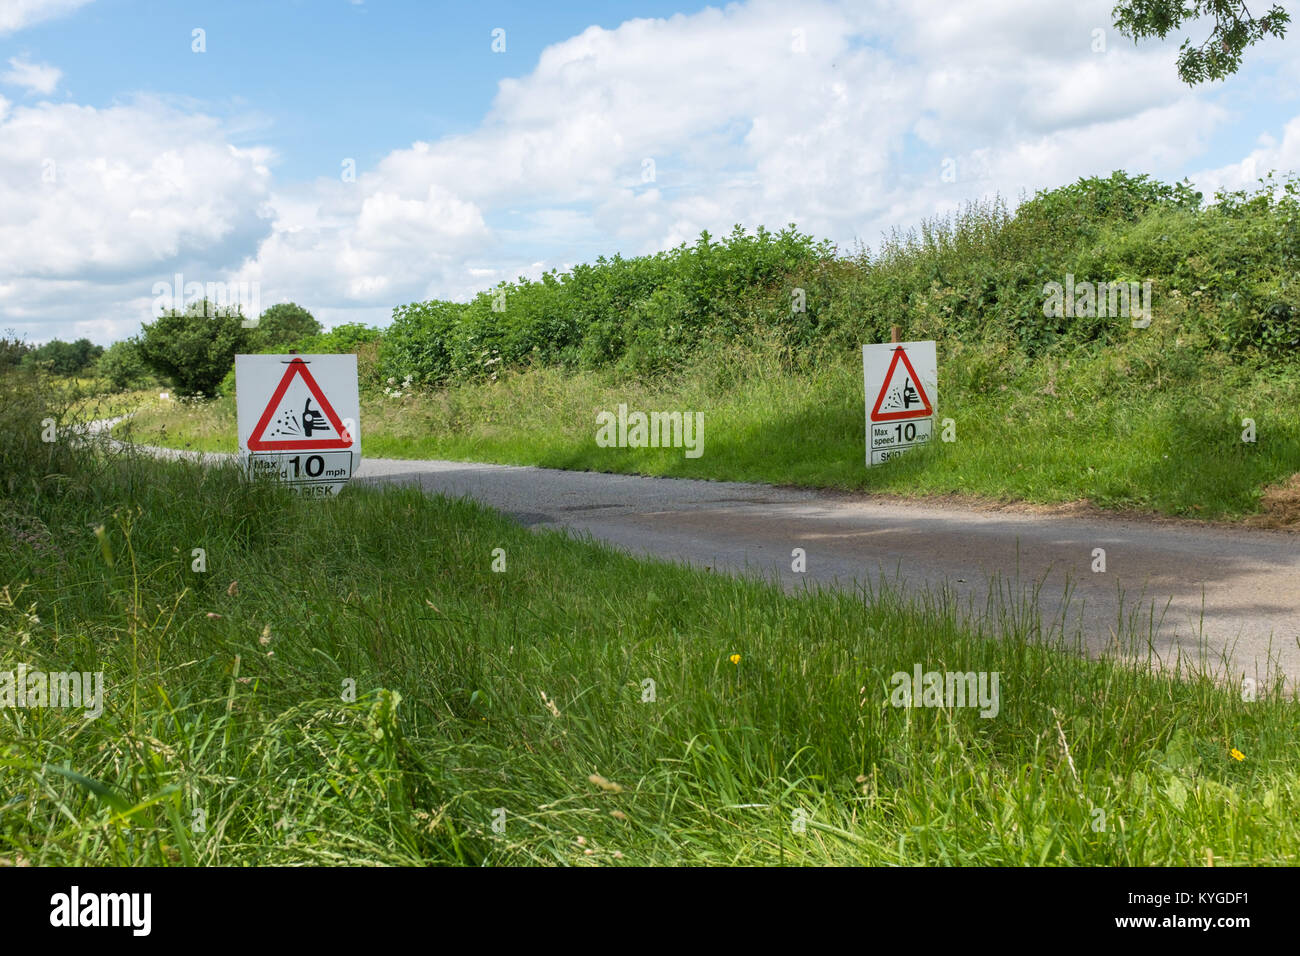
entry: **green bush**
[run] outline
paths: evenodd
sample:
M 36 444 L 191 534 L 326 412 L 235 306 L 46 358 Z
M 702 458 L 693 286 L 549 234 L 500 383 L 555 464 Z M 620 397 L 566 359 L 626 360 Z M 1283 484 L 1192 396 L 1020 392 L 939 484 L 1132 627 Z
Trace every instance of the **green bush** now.
M 393 323 L 384 331 L 380 353 L 380 363 L 385 375 L 402 378 L 409 374 L 417 381 L 441 381 L 450 374 L 452 368 L 449 348 L 452 332 L 466 306 L 448 301 L 432 300 L 395 307 Z
M 891 323 L 902 326 L 905 337 L 1000 342 L 1034 356 L 1055 348 L 1112 343 L 1132 334 L 1127 321 L 1113 317 L 1045 316 L 1043 287 L 1073 274 L 1078 282 L 1150 281 L 1156 321 L 1177 323 L 1177 332 L 1207 348 L 1255 353 L 1265 359 L 1300 355 L 1300 304 L 1295 276 L 1300 250 L 1299 182 L 1293 178 L 1280 185 L 1266 179 L 1257 191 L 1221 194 L 1208 206 L 1185 184 L 1169 185 L 1119 173 L 1039 193 L 1011 215 L 1000 203 L 974 203 L 958 214 L 928 221 L 910 233 L 889 235 L 876 254 L 802 268 L 788 282 L 808 289 L 808 313 L 790 328 L 789 342 L 798 349 L 829 347 L 842 350 L 864 342 L 886 340 Z
M 118 391 L 142 387 L 153 381 L 150 372 L 144 361 L 139 340 L 133 337 L 115 343 L 106 350 L 99 360 L 97 366 L 97 374 Z
M 255 327 L 249 331 L 248 347 L 257 352 L 275 352 L 292 348 L 297 341 L 321 334 L 322 327 L 309 311 L 294 303 L 281 303 L 272 306 L 262 312 Z
M 695 244 L 632 259 L 602 257 L 593 265 L 579 265 L 563 276 L 552 270 L 536 280 L 523 278 L 480 293 L 468 304 L 435 301 L 398 306 L 384 340 L 382 364 L 386 374 L 400 379 L 409 374 L 422 383 L 489 376 L 504 368 L 521 368 L 534 363 L 572 367 L 614 365 L 640 373 L 662 372 L 681 362 L 710 335 L 750 336 L 760 315 L 789 311 L 789 276 L 797 270 L 832 261 L 834 249 L 826 242 L 818 243 L 791 225 L 777 234 L 760 227 L 751 235 L 739 226 L 720 243 L 704 232 Z
M 360 347 L 378 344 L 384 336 L 384 330 L 359 323 L 343 323 L 327 332 L 323 332 L 300 340 L 294 347 L 301 352 L 313 352 L 325 354 L 343 354 L 356 352 Z
M 235 354 L 249 351 L 250 330 L 243 327 L 243 315 L 237 310 L 222 309 L 204 300 L 194 303 L 183 311 L 174 309 L 165 312 L 152 323 L 144 325 L 140 343 L 141 355 L 147 367 L 172 384 L 180 395 L 213 395 L 233 365 Z
M 92 344 L 89 339 L 83 338 L 73 342 L 66 342 L 59 339 L 54 339 L 28 352 L 24 357 L 25 362 L 39 364 L 56 375 L 69 376 L 79 375 L 91 367 L 104 354 L 104 347 Z

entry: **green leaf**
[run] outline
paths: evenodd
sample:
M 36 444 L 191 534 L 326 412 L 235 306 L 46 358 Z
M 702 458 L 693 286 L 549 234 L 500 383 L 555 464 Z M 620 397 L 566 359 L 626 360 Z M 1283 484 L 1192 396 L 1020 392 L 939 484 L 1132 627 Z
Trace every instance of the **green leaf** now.
M 49 770 L 78 784 L 105 802 L 114 810 L 120 814 L 125 815 L 129 814 L 133 808 L 131 802 L 106 784 L 66 768 L 56 767 L 48 767 Z

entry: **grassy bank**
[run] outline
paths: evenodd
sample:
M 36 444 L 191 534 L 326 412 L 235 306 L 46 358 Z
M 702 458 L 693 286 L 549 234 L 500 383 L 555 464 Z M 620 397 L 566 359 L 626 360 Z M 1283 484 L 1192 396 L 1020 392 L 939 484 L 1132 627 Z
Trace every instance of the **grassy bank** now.
M 863 383 L 860 358 L 855 352 L 814 364 L 800 363 L 773 346 L 714 351 L 675 375 L 638 382 L 609 372 L 541 368 L 424 391 L 392 389 L 399 397 L 371 393 L 363 399 L 364 452 L 369 456 L 471 460 L 575 469 L 764 482 L 912 495 L 963 495 L 986 499 L 1052 503 L 1086 500 L 1103 507 L 1142 509 L 1167 514 L 1286 523 L 1296 519 L 1295 492 L 1280 488 L 1300 466 L 1300 373 L 1284 365 L 1273 371 L 1226 355 L 1194 351 L 1165 325 L 1154 325 L 1109 348 L 1060 351 L 1033 359 L 1006 347 L 941 342 L 938 418 L 952 418 L 955 437 L 886 466 L 865 468 Z M 205 450 L 234 451 L 237 432 L 232 398 L 206 403 L 153 402 L 118 432 L 140 440 Z M 600 448 L 595 441 L 595 412 L 622 404 L 632 409 L 698 411 L 705 416 L 703 455 L 687 459 L 682 450 Z M 1245 418 L 1255 422 L 1255 442 L 1242 441 Z
M 777 587 L 636 559 L 552 533 L 533 533 L 490 511 L 401 489 L 349 488 L 337 502 L 309 502 L 243 480 L 231 469 L 105 456 L 58 443 L 58 477 L 34 465 L 0 508 L 0 670 L 103 671 L 107 695 L 101 717 L 52 708 L 0 709 L 0 855 L 4 862 L 198 864 L 297 863 L 629 864 L 708 863 L 1024 864 L 1293 864 L 1300 849 L 1298 707 L 1265 688 L 1256 702 L 1201 677 L 1086 660 L 1028 606 L 994 604 L 987 632 L 966 629 L 943 594 L 906 602 L 883 583 L 871 593 L 786 595 Z M 983 718 L 971 707 L 891 707 L 891 675 L 914 670 L 999 672 L 997 715 Z

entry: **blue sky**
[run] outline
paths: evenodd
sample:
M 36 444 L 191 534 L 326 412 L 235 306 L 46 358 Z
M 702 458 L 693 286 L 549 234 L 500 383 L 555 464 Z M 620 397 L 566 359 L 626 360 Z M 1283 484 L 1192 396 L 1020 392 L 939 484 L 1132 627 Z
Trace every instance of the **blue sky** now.
M 972 5 L 938 0 L 750 0 L 725 6 L 660 2 L 425 4 L 411 0 L 233 0 L 177 4 L 134 0 L 0 0 L 0 325 L 34 340 L 85 335 L 103 343 L 134 333 L 156 306 L 155 285 L 174 280 L 255 284 L 261 306 L 292 299 L 325 321 L 385 323 L 397 304 L 430 297 L 465 298 L 495 282 L 613 254 L 647 253 L 739 224 L 777 228 L 790 221 L 845 248 L 996 193 L 1008 198 L 1120 168 L 1213 188 L 1247 185 L 1269 168 L 1300 168 L 1300 37 L 1253 47 L 1241 75 L 1189 90 L 1173 71 L 1178 39 L 1135 46 L 1109 26 L 1110 1 L 988 0 Z M 492 51 L 497 28 L 505 30 L 505 52 Z M 195 28 L 204 30 L 204 52 L 192 50 Z
M 98 0 L 72 16 L 42 23 L 0 44 L 3 58 L 22 52 L 57 64 L 64 74 L 62 97 L 100 108 L 139 91 L 168 95 L 229 119 L 242 131 L 232 142 L 270 145 L 281 156 L 276 174 L 298 179 L 335 174 L 334 156 L 351 156 L 363 164 L 374 163 L 395 146 L 473 129 L 489 109 L 500 79 L 530 73 L 544 47 L 596 25 L 611 28 L 636 17 L 665 17 L 702 8 L 706 4 L 593 2 L 553 5 L 535 3 L 312 0 L 226 0 L 213 4 Z M 191 36 L 195 27 L 206 31 L 206 55 L 193 55 Z M 506 29 L 505 53 L 489 55 L 495 28 Z

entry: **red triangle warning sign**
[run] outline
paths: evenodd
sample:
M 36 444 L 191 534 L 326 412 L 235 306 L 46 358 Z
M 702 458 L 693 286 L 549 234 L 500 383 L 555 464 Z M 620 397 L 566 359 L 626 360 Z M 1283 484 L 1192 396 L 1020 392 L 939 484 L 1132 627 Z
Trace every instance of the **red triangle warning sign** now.
M 895 350 L 885 375 L 882 387 L 871 412 L 871 421 L 889 421 L 930 417 L 933 413 L 931 402 L 904 349 L 900 347 Z M 900 360 L 904 369 L 899 368 Z
M 288 362 L 288 368 L 251 433 L 247 444 L 250 451 L 341 449 L 352 447 L 353 440 L 303 360 L 296 358 Z M 306 388 L 290 388 L 297 377 Z

